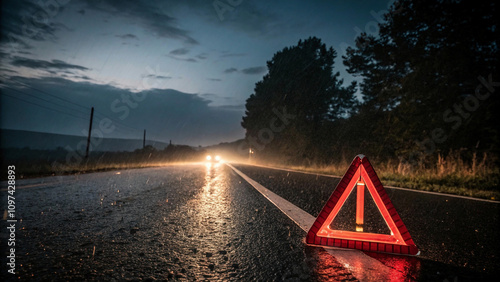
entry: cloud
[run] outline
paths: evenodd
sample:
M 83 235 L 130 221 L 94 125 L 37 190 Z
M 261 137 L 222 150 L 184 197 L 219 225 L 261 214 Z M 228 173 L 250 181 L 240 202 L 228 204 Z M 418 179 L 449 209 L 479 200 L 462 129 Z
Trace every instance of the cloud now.
M 16 71 L 6 68 L 0 67 L 0 74 L 9 73 L 17 73 Z
M 265 73 L 267 70 L 268 69 L 264 66 L 257 66 L 259 67 L 254 67 L 246 68 L 241 70 L 242 73 L 252 75 Z
M 167 1 L 156 1 L 161 3 L 161 10 L 169 12 L 176 11 L 189 10 L 190 14 L 202 18 L 207 22 L 226 28 L 232 29 L 239 33 L 243 32 L 255 36 L 264 36 L 268 37 L 282 34 L 283 28 L 294 31 L 290 27 L 292 19 L 285 18 L 287 13 L 282 12 L 283 7 L 291 4 L 287 1 L 236 1 L 218 0 L 214 1 L 200 0 L 171 0 Z M 222 11 L 222 20 L 220 14 L 214 6 L 216 2 L 229 5 L 227 10 Z M 292 20 L 296 22 L 297 18 Z
M 219 98 L 219 96 L 215 94 L 211 93 L 205 93 L 203 94 L 199 94 L 199 96 L 206 98 L 208 100 Z
M 208 54 L 206 53 L 201 53 L 195 57 L 201 60 L 207 59 L 208 58 Z
M 182 56 L 187 54 L 191 51 L 187 48 L 183 47 L 181 48 L 175 49 L 169 52 L 168 56 L 167 54 L 166 56 L 179 61 L 191 62 L 193 63 L 198 61 L 194 58 L 182 58 L 177 56 Z M 198 56 L 195 57 L 199 57 L 199 54 Z
M 190 35 L 190 32 L 179 27 L 179 23 L 177 19 L 164 13 L 155 1 L 138 0 L 134 1 L 108 0 L 95 1 L 87 0 L 87 5 L 89 9 L 97 10 L 103 12 L 108 13 L 114 16 L 119 15 L 126 17 L 128 19 L 135 19 L 146 29 L 151 31 L 159 37 L 179 40 L 185 43 L 193 45 L 199 44 L 199 42 Z
M 57 39 L 55 32 L 63 28 L 67 29 L 67 27 L 55 21 L 57 14 L 64 8 L 63 4 L 56 7 L 51 7 L 51 13 L 50 15 L 40 6 L 34 1 L 20 0 L 18 1 L 2 1 L 2 18 L 1 22 L 2 26 L 1 39 L 2 43 L 13 43 L 12 47 L 23 49 L 29 49 L 33 47 L 26 42 L 28 39 L 38 41 L 45 41 L 49 40 L 54 41 Z M 54 16 L 52 11 L 56 11 Z
M 126 40 L 129 39 L 133 39 L 138 40 L 138 37 L 136 35 L 130 34 L 124 34 L 120 35 L 116 35 L 116 37 Z
M 246 1 L 239 6 L 237 6 L 232 10 L 224 13 L 224 20 L 217 19 L 219 20 L 213 22 L 235 30 L 239 33 L 243 32 L 252 36 L 263 37 L 267 38 L 281 35 L 286 30 L 290 30 L 290 19 L 285 19 L 286 13 L 282 13 L 281 11 L 284 5 L 289 5 L 289 2 L 283 1 Z M 215 15 L 211 15 L 211 18 L 218 17 L 216 13 Z
M 252 67 L 243 69 L 239 71 L 236 68 L 232 67 L 225 70 L 224 69 L 224 73 L 229 74 L 229 73 L 240 72 L 244 74 L 253 75 L 265 73 L 267 70 L 268 69 L 264 66 L 260 66 L 256 67 Z
M 3 47 L 11 53 L 21 53 L 22 50 L 26 50 L 33 49 L 33 45 L 29 44 L 22 38 L 13 34 L 5 32 L 1 31 L 3 32 L 0 32 L 0 42 L 2 47 Z
M 75 65 L 67 63 L 61 60 L 54 60 L 50 61 L 30 59 L 16 56 L 11 63 L 11 65 L 20 67 L 24 67 L 36 69 L 41 69 L 45 70 L 50 69 L 56 69 L 63 70 L 72 69 L 85 71 L 90 69 L 79 65 Z
M 0 59 L 2 59 L 7 57 L 10 55 L 8 53 L 4 52 L 1 50 L 0 51 Z
M 142 77 L 152 78 L 159 79 L 170 79 L 174 78 L 171 76 L 157 75 L 153 74 L 149 74 Z
M 91 79 L 91 78 L 85 75 L 79 75 L 69 74 L 61 73 L 63 74 L 59 74 L 59 76 L 70 79 L 75 80 L 73 79 L 86 80 L 90 81 Z
M 231 73 L 239 71 L 235 68 L 229 68 L 225 70 L 224 69 L 224 73 Z
M 190 62 L 194 63 L 198 61 L 197 60 L 193 58 L 180 58 L 175 56 L 167 55 L 166 55 L 167 57 L 180 61 Z
M 188 53 L 189 53 L 189 49 L 185 48 L 180 48 L 173 50 L 169 52 L 169 54 L 176 55 L 184 55 Z
M 164 76 L 158 75 L 160 76 L 155 76 L 155 78 L 162 79 L 172 79 L 172 77 L 170 76 Z
M 207 80 L 212 81 L 219 82 L 223 80 L 216 78 L 215 78 L 207 78 Z
M 212 96 L 185 93 L 171 89 L 153 89 L 135 93 L 108 85 L 99 85 L 84 81 L 80 82 L 71 81 L 61 78 L 44 78 L 32 79 L 20 77 L 14 77 L 7 82 L 7 86 L 22 92 L 39 95 L 44 95 L 34 90 L 19 87 L 13 82 L 17 81 L 72 102 L 90 110 L 94 105 L 96 113 L 94 123 L 98 129 L 101 120 L 106 117 L 112 119 L 112 124 L 116 129 L 104 134 L 104 138 L 141 138 L 143 129 L 147 127 L 149 137 L 159 141 L 167 141 L 171 139 L 175 144 L 202 145 L 207 145 L 236 140 L 244 136 L 244 130 L 240 127 L 240 122 L 243 111 L 238 111 L 227 108 L 210 106 Z M 2 121 L 13 129 L 58 133 L 82 136 L 88 125 L 88 116 L 83 114 L 81 119 L 64 115 L 60 111 L 68 112 L 74 115 L 80 115 L 80 113 L 70 111 L 71 103 L 66 107 L 57 107 L 59 111 L 51 111 L 34 105 L 11 99 L 2 99 L 1 107 Z M 6 94 L 12 94 L 9 89 L 5 88 Z M 74 148 L 78 144 L 67 144 Z M 128 102 L 124 102 L 124 97 L 128 97 Z M 53 96 L 43 97 L 52 100 Z M 48 107 L 56 107 L 49 103 Z

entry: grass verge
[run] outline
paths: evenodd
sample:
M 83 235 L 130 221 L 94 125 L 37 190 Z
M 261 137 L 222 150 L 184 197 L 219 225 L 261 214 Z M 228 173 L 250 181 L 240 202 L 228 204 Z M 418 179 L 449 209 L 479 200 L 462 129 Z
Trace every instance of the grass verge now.
M 412 168 L 401 163 L 391 162 L 380 163 L 376 161 L 371 161 L 384 186 L 392 186 L 418 190 L 437 192 L 493 200 L 500 201 L 500 172 L 497 166 L 488 163 L 486 154 L 481 160 L 477 160 L 475 155 L 471 163 L 466 162 L 451 153 L 446 158 L 439 156 L 438 161 L 434 166 L 428 167 Z M 337 164 L 333 164 L 325 166 L 284 166 L 281 164 L 268 163 L 267 165 L 279 168 L 283 168 L 307 172 L 325 174 L 340 177 L 345 173 L 351 163 L 344 162 Z

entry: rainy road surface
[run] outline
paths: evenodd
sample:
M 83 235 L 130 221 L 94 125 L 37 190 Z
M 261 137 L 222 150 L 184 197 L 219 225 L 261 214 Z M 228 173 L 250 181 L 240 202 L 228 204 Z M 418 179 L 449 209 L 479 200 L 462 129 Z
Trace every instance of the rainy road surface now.
M 340 179 L 329 177 L 244 165 L 209 164 L 199 163 L 144 169 L 136 169 L 79 175 L 18 180 L 16 194 L 16 276 L 6 272 L 6 251 L 1 252 L 2 277 L 41 280 L 183 280 L 336 281 L 412 281 L 474 281 L 491 279 L 498 273 L 499 265 L 498 223 L 499 207 L 497 203 L 394 189 L 386 190 L 421 252 L 420 256 L 412 257 L 362 252 L 354 250 L 342 251 L 311 247 L 304 244 L 305 230 L 290 218 L 298 214 L 306 218 L 315 218 Z M 241 174 L 270 190 L 287 203 L 297 206 L 297 214 L 287 215 L 283 212 L 244 179 Z M 384 227 L 368 201 L 365 216 L 368 231 L 384 233 Z M 348 208 L 350 197 L 346 203 L 346 211 L 339 218 L 348 218 L 351 212 Z M 7 233 L 2 231 L 2 250 L 6 249 Z M 349 220 L 337 224 L 349 228 Z M 6 193 L 3 189 L 1 201 L 6 203 Z M 6 228 L 5 214 L 2 229 Z

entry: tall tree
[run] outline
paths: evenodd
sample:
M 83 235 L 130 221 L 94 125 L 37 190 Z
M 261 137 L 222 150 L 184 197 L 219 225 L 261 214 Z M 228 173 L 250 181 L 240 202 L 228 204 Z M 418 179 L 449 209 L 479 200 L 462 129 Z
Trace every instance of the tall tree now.
M 342 86 L 343 80 L 339 79 L 339 73 L 333 73 L 333 67 L 336 54 L 334 48 L 329 48 L 316 37 L 311 37 L 305 40 L 300 40 L 296 46 L 287 47 L 275 54 L 271 60 L 267 62 L 268 73 L 256 84 L 254 92 L 247 100 L 245 115 L 241 124 L 246 130 L 247 138 L 258 135 L 264 128 L 268 128 L 278 112 L 286 112 L 289 116 L 293 116 L 293 120 L 282 130 L 273 133 L 274 141 L 266 147 L 272 149 L 284 150 L 287 154 L 305 154 L 311 143 L 320 135 L 321 129 L 325 122 L 329 122 L 345 117 L 349 112 L 354 102 L 355 82 L 346 88 Z M 300 144 L 290 145 L 294 142 Z M 297 138 L 302 140 L 297 142 Z
M 476 86 L 481 85 L 480 76 L 488 80 L 487 76 L 492 75 L 494 82 L 499 76 L 498 31 L 495 1 L 447 0 L 401 0 L 394 3 L 384 18 L 385 22 L 380 25 L 379 36 L 361 34 L 356 40 L 356 48 L 349 48 L 343 58 L 349 73 L 361 76 L 363 80 L 361 86 L 364 101 L 361 113 L 364 120 L 370 120 L 372 133 L 376 136 L 379 143 L 374 145 L 394 154 L 407 153 L 418 148 L 418 143 L 424 141 L 427 154 L 440 150 L 475 147 L 478 142 L 483 150 L 498 150 L 498 141 L 497 120 L 493 114 L 499 106 L 498 95 L 491 95 L 484 101 L 475 97 Z M 483 86 L 481 93 L 488 90 Z

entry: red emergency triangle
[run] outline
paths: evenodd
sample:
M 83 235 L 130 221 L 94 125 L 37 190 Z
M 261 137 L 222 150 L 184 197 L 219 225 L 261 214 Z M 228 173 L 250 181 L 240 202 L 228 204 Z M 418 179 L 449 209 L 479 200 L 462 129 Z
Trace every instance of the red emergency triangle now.
M 306 239 L 306 243 L 310 245 L 336 247 L 356 249 L 364 251 L 384 252 L 411 255 L 417 255 L 419 251 L 412 239 L 407 229 L 393 205 L 377 175 L 367 158 L 363 155 L 359 155 L 354 158 L 349 168 L 339 183 L 308 232 Z M 330 228 L 330 225 L 344 204 L 349 195 L 355 187 L 363 189 L 367 188 L 391 232 L 390 235 L 353 231 L 335 230 Z M 363 208 L 361 207 L 361 216 L 359 219 L 359 202 L 363 203 L 364 194 L 358 192 L 357 220 L 363 221 Z

